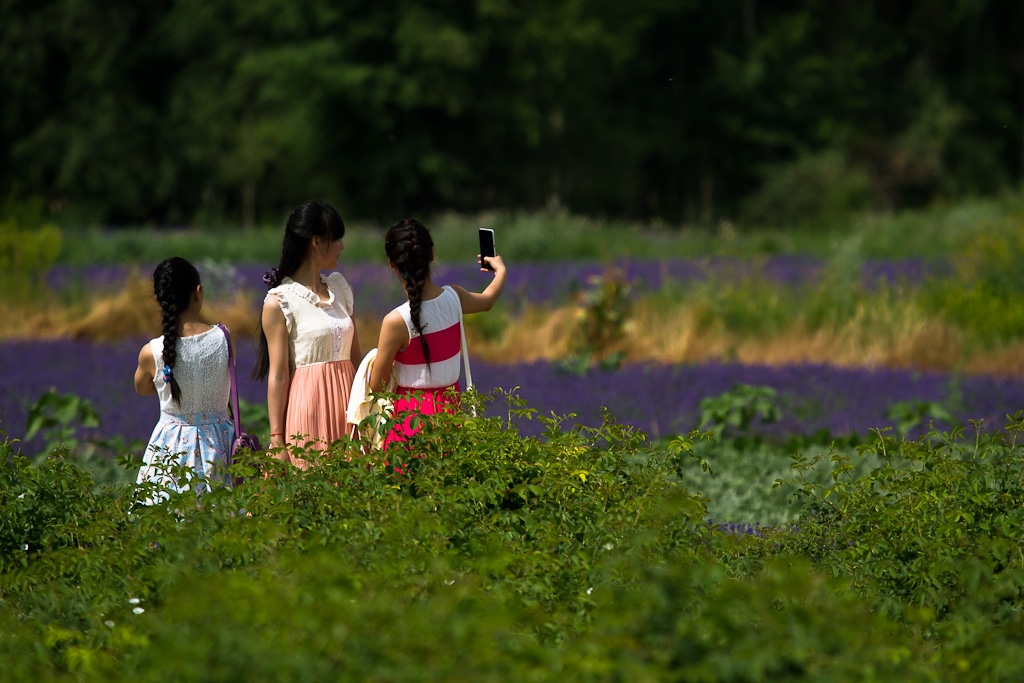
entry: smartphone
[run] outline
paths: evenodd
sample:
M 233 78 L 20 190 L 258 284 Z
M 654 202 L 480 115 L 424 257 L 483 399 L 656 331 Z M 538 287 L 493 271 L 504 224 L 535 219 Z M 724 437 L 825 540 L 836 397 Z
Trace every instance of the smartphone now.
M 486 269 L 493 270 L 493 268 L 486 264 L 483 260 L 484 257 L 491 257 L 496 256 L 494 234 L 494 230 L 482 227 L 478 229 L 479 239 L 479 244 L 481 260 L 481 266 Z

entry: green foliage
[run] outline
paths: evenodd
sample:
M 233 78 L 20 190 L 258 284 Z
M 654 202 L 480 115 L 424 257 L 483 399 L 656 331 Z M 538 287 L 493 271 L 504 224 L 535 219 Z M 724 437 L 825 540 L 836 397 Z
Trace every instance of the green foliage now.
M 875 194 L 869 173 L 850 164 L 841 151 L 827 150 L 802 156 L 780 166 L 767 169 L 764 173 L 765 182 L 760 189 L 746 200 L 744 218 L 746 222 L 779 226 L 813 226 L 817 229 L 841 227 L 854 216 L 876 206 L 880 200 Z
M 93 480 L 58 452 L 36 465 L 15 454 L 10 441 L 0 443 L 0 552 L 0 650 L 6 678 L 101 680 L 316 680 L 568 680 L 1013 681 L 1024 672 L 1020 545 L 1024 466 L 1014 436 L 1024 430 L 1024 413 L 1014 417 L 1006 432 L 964 440 L 959 431 L 909 441 L 880 436 L 860 450 L 874 465 L 858 472 L 846 450 L 795 460 L 797 496 L 805 511 L 796 527 L 760 528 L 757 535 L 731 536 L 706 523 L 706 499 L 682 482 L 701 480 L 701 449 L 722 446 L 698 432 L 661 446 L 607 416 L 601 426 L 573 425 L 571 416 L 541 417 L 510 393 L 505 417 L 433 416 L 407 444 L 363 458 L 358 445 L 339 440 L 306 471 L 290 470 L 265 454 L 246 455 L 236 467 L 243 483 L 204 494 L 173 494 L 163 505 L 137 506 L 130 491 L 93 495 Z M 546 429 L 540 438 L 520 437 L 511 421 L 513 416 L 540 420 Z M 470 392 L 466 407 L 487 402 Z M 733 463 L 753 452 L 736 448 Z
M 595 365 L 603 371 L 616 370 L 624 358 L 623 352 L 614 348 L 625 336 L 631 310 L 630 286 L 622 269 L 610 268 L 602 275 L 590 277 L 588 287 L 576 294 L 576 325 L 573 333 L 569 355 L 559 361 L 559 367 L 565 371 L 582 377 Z
M 590 218 L 562 213 L 518 211 L 476 215 L 444 213 L 426 219 L 437 244 L 436 256 L 438 263 L 468 263 L 477 250 L 476 226 L 489 225 L 498 230 L 499 250 L 511 265 L 535 261 L 613 261 L 618 258 L 659 260 L 708 256 L 747 257 L 753 266 L 751 282 L 739 285 L 724 280 L 688 294 L 716 301 L 718 296 L 734 296 L 737 317 L 746 309 L 763 310 L 776 328 L 794 316 L 782 307 L 786 302 L 785 291 L 758 275 L 758 265 L 766 255 L 791 253 L 845 262 L 855 246 L 859 259 L 942 258 L 958 264 L 975 240 L 994 233 L 1003 235 L 1018 225 L 1024 210 L 1020 193 L 1007 193 L 997 198 L 964 200 L 925 209 L 892 213 L 866 212 L 856 216 L 849 227 L 832 230 L 788 225 L 778 229 L 744 226 L 741 230 L 726 221 L 714 232 L 690 226 L 660 222 L 626 224 L 620 220 Z M 284 213 L 259 227 L 243 230 L 209 222 L 195 228 L 165 229 L 146 227 L 118 230 L 83 228 L 63 231 L 58 262 L 77 265 L 157 263 L 172 252 L 199 263 L 215 254 L 218 264 L 275 263 L 279 256 Z M 343 262 L 384 262 L 382 242 L 387 222 L 376 223 L 352 220 L 348 217 Z M 667 305 L 676 300 L 685 290 L 681 287 L 665 293 Z
M 466 328 L 486 341 L 499 341 L 508 328 L 514 323 L 513 318 L 504 310 L 505 306 L 501 302 L 486 315 L 473 315 L 465 318 Z
M 693 252 L 681 244 L 678 230 L 659 229 L 639 221 L 628 221 L 612 217 L 599 218 L 569 213 L 563 210 L 489 212 L 478 215 L 461 215 L 449 212 L 434 216 L 429 225 L 436 238 L 438 260 L 453 262 L 477 251 L 477 226 L 491 227 L 495 230 L 498 251 L 512 263 L 544 261 L 608 261 L 626 255 L 647 258 L 659 258 L 671 253 L 682 255 Z M 703 235 L 692 234 L 691 239 L 703 239 Z
M 829 483 L 835 464 L 828 458 L 815 456 L 837 452 L 855 454 L 854 445 L 831 442 L 827 439 L 807 439 L 805 443 L 783 445 L 767 442 L 756 442 L 739 437 L 714 440 L 690 440 L 692 458 L 704 467 L 698 468 L 683 460 L 677 473 L 687 490 L 698 493 L 707 500 L 709 518 L 716 523 L 738 528 L 781 527 L 798 523 L 803 512 L 800 503 L 792 498 L 799 487 L 789 481 L 792 475 L 790 464 L 793 453 L 798 452 L 812 464 L 802 475 L 805 482 Z M 853 462 L 857 475 L 870 473 L 880 463 L 875 457 L 866 456 Z
M 39 221 L 39 211 L 30 211 L 35 221 L 31 217 L 21 224 L 14 215 L 0 220 L 0 288 L 4 293 L 5 300 L 19 302 L 33 299 L 37 300 L 46 275 L 56 260 L 61 247 L 62 233 L 56 226 Z
M 716 397 L 703 398 L 699 403 L 700 417 L 698 429 L 710 428 L 711 433 L 718 439 L 731 427 L 741 437 L 747 437 L 756 417 L 761 423 L 770 424 L 780 419 L 782 414 L 776 403 L 776 392 L 772 387 L 737 384 L 728 391 Z M 729 436 L 738 436 L 735 432 Z
M 720 280 L 714 277 L 684 289 L 673 285 L 664 286 L 652 299 L 659 307 L 677 306 L 684 302 L 693 306 L 695 315 L 694 323 L 698 331 L 708 331 L 718 328 L 743 334 L 764 335 L 774 335 L 792 325 L 800 318 L 799 295 L 793 288 L 771 282 L 755 273 L 738 281 Z
M 985 238 L 993 233 L 1002 234 L 1019 221 L 1024 213 L 1023 197 L 1019 191 L 1007 191 L 997 196 L 981 198 L 965 198 L 959 201 L 939 203 L 923 209 L 906 209 L 898 211 L 867 213 L 857 217 L 850 226 L 849 234 L 860 235 L 864 258 L 922 258 L 930 260 L 945 257 L 957 264 L 975 240 Z
M 890 308 L 887 298 L 889 290 L 883 286 L 872 293 L 867 292 L 861 282 L 861 271 L 864 261 L 862 254 L 863 242 L 858 234 L 837 240 L 820 281 L 814 286 L 807 287 L 806 300 L 802 312 L 808 329 L 839 328 L 854 318 L 860 310 L 884 311 Z M 873 333 L 868 329 L 867 334 Z
M 468 618 L 452 625 L 458 632 L 508 632 L 509 647 L 535 649 L 567 639 L 587 624 L 592 606 L 588 591 L 614 579 L 605 568 L 607 558 L 629 552 L 654 565 L 709 539 L 703 503 L 680 489 L 667 464 L 673 456 L 651 445 L 644 436 L 609 419 L 600 427 L 569 426 L 562 418 L 538 418 L 547 426 L 544 439 L 521 439 L 506 420 L 458 415 L 423 423 L 423 431 L 404 448 L 381 454 L 391 460 L 362 458 L 355 444 L 339 442 L 309 471 L 280 472 L 278 462 L 258 453 L 242 460 L 237 471 L 249 478 L 233 490 L 217 489 L 198 499 L 193 493 L 171 494 L 162 506 L 132 507 L 129 494 L 93 497 L 91 478 L 61 458 L 49 458 L 36 467 L 13 453 L 2 491 L 4 540 L 0 580 L 0 599 L 21 615 L 35 614 L 30 624 L 62 629 L 46 655 L 53 666 L 95 674 L 125 657 L 143 670 L 195 663 L 167 654 L 194 641 L 179 630 L 212 627 L 230 641 L 263 624 L 279 624 L 264 633 L 273 640 L 290 631 L 298 644 L 322 618 L 376 640 L 393 628 L 397 644 L 424 635 L 411 626 L 435 622 L 460 603 Z M 267 643 L 229 655 L 233 667 L 248 658 L 267 671 L 287 671 L 310 658 L 357 656 L 346 665 L 371 666 L 377 649 L 339 648 L 324 646 L 300 647 L 282 660 L 250 657 Z M 412 666 L 395 652 L 372 667 Z M 200 612 L 238 599 L 256 611 L 222 609 Z M 509 414 L 533 414 L 519 400 L 509 397 Z M 322 589 L 316 608 L 297 608 Z M 254 477 L 255 467 L 278 474 L 272 478 Z M 47 506 L 25 507 L 45 498 Z M 45 595 L 31 588 L 48 585 Z M 182 671 L 167 670 L 172 680 Z
M 631 310 L 630 285 L 626 280 L 624 271 L 612 267 L 602 275 L 593 277 L 587 282 L 588 287 L 578 294 L 577 303 L 580 313 L 579 329 L 576 336 L 581 349 L 604 356 L 612 346 L 623 338 Z
M 892 617 L 927 622 L 929 630 L 942 622 L 953 622 L 940 628 L 955 632 L 963 623 L 978 619 L 1021 631 L 1020 613 L 1024 571 L 1019 548 L 1024 539 L 1021 522 L 1024 459 L 1015 438 L 1024 430 L 1024 417 L 1019 411 L 1007 424 L 1007 433 L 976 431 L 970 440 L 960 428 L 941 433 L 932 430 L 914 442 L 878 434 L 876 440 L 861 447 L 862 453 L 881 459 L 879 467 L 857 477 L 849 455 L 838 451 L 826 456 L 833 461 L 832 481 L 824 484 L 800 479 L 816 460 L 794 457 L 798 495 L 804 506 L 798 531 L 772 536 L 783 552 L 807 556 L 822 570 L 850 581 L 855 591 L 870 597 Z
M 936 420 L 949 424 L 956 421 L 951 412 L 943 403 L 935 401 L 926 401 L 912 400 L 897 403 L 891 406 L 887 412 L 887 418 L 897 421 L 896 428 L 899 434 L 905 437 L 914 429 L 927 421 Z
M 869 173 L 871 189 L 896 206 L 1009 186 L 1019 177 L 1020 99 L 1015 29 L 1022 21 L 1017 4 L 916 0 L 899 13 L 876 2 L 847 4 L 808 2 L 727 5 L 639 0 L 628 6 L 596 2 L 493 2 L 433 5 L 397 0 L 381 5 L 313 0 L 296 7 L 280 0 L 149 3 L 118 14 L 101 3 L 45 0 L 0 7 L 0 91 L 6 93 L 0 135 L 7 147 L 0 183 L 24 196 L 46 196 L 48 209 L 68 224 L 263 223 L 312 194 L 330 198 L 349 216 L 377 217 L 451 208 L 473 212 L 498 207 L 571 209 L 574 213 L 641 216 L 714 225 L 756 191 L 765 211 L 827 221 L 861 202 Z M 950 45 L 961 46 L 961 59 L 949 58 Z M 781 169 L 764 183 L 763 168 Z
M 82 228 L 66 234 L 59 258 L 59 262 L 75 265 L 110 264 L 157 264 L 169 254 L 180 255 L 198 266 L 205 265 L 226 270 L 233 265 L 253 263 L 276 265 L 280 255 L 286 213 L 282 213 L 273 223 L 245 230 L 207 223 L 200 227 L 165 229 L 146 227 L 115 230 L 96 228 Z M 345 249 L 342 260 L 384 263 L 383 248 L 383 233 L 379 226 L 346 220 Z
M 255 403 L 251 403 L 243 399 L 239 398 L 239 403 L 240 423 L 243 427 L 244 431 L 261 436 L 261 443 L 269 443 L 269 434 L 270 428 L 267 407 L 264 402 Z
M 931 662 L 929 645 L 861 603 L 840 581 L 828 580 L 809 568 L 806 562 L 796 560 L 771 564 L 755 575 L 738 580 L 722 567 L 707 563 L 685 563 L 672 567 L 656 567 L 645 573 L 644 580 L 634 590 L 616 587 L 613 597 L 600 605 L 606 615 L 615 615 L 611 627 L 600 621 L 587 638 L 591 670 L 614 672 L 624 680 L 689 680 L 728 682 L 782 680 L 793 681 L 940 681 L 942 668 Z
M 89 472 L 98 487 L 106 484 L 121 486 L 133 483 L 139 462 L 128 461 L 127 468 L 115 466 L 115 461 L 118 454 L 142 450 L 142 444 L 125 444 L 121 437 L 91 438 L 83 436 L 82 430 L 91 430 L 100 427 L 100 416 L 89 401 L 75 395 L 58 393 L 51 388 L 30 406 L 26 422 L 24 441 L 32 441 L 38 434 L 43 440 L 43 449 L 34 456 L 37 462 L 45 461 L 51 454 L 59 452 L 63 456 Z
M 92 478 L 69 461 L 63 449 L 58 449 L 36 467 L 23 457 L 14 455 L 11 443 L 3 436 L 2 455 L 5 464 L 0 470 L 0 569 L 5 575 L 17 567 L 26 568 L 30 563 L 30 558 L 42 556 L 69 546 L 77 547 L 83 542 L 82 533 L 91 523 L 90 519 L 102 505 L 92 493 Z
M 925 308 L 936 313 L 968 334 L 973 342 L 984 348 L 996 347 L 1024 336 L 1024 231 L 1024 218 L 1004 220 L 989 233 L 973 237 L 963 250 L 962 256 L 956 260 L 957 270 L 955 276 L 931 283 L 920 295 Z

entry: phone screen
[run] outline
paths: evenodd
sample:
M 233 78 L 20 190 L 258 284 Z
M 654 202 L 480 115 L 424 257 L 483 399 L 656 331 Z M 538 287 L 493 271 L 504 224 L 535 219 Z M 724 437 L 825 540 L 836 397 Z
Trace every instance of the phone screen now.
M 494 230 L 486 228 L 478 228 L 481 260 L 481 266 L 490 270 L 494 269 L 482 261 L 483 257 L 492 257 L 496 255 L 494 237 Z

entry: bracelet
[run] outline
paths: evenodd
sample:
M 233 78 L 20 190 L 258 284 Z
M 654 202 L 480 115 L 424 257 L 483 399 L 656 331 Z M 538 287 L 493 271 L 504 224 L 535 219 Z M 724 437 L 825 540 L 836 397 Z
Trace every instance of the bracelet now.
M 284 436 L 284 433 L 271 433 L 270 435 L 271 437 L 276 436 Z

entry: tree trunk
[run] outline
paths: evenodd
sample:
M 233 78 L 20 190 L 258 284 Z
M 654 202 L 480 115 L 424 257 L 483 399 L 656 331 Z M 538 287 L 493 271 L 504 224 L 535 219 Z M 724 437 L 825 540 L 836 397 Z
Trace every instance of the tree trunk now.
M 701 222 L 708 227 L 712 224 L 713 215 L 714 187 L 714 176 L 706 171 L 701 175 L 700 186 L 700 208 Z
M 752 43 L 756 37 L 756 17 L 755 0 L 743 0 L 742 5 L 742 18 L 744 35 L 748 43 Z
M 255 224 L 256 181 L 251 179 L 246 181 L 243 186 L 242 209 L 242 217 L 243 227 L 247 229 L 253 228 Z

